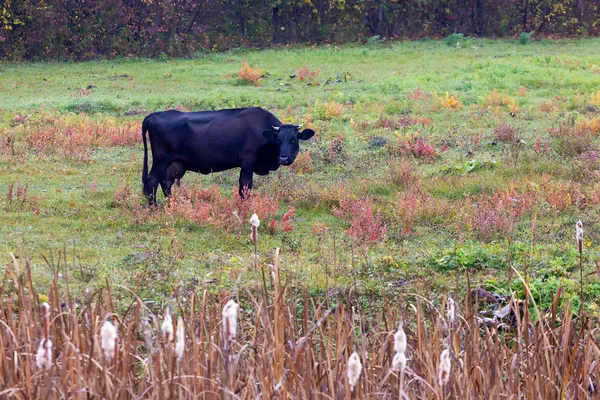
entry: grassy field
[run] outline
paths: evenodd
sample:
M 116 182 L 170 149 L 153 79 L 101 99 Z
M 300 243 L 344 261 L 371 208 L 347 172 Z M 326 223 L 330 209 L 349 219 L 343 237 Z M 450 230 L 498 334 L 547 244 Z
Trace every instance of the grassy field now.
M 600 236 L 600 39 L 531 42 L 462 39 L 456 41 L 383 42 L 362 46 L 299 48 L 203 55 L 187 60 L 123 60 L 76 63 L 0 64 L 0 259 L 4 275 L 0 290 L 0 398 L 74 398 L 78 396 L 112 398 L 383 398 L 597 398 L 600 372 L 597 332 L 600 294 L 597 247 Z M 141 194 L 141 121 L 148 112 L 169 108 L 192 110 L 261 105 L 288 123 L 300 123 L 317 131 L 292 166 L 265 177 L 257 177 L 250 201 L 237 198 L 238 170 L 204 176 L 189 173 L 168 202 L 160 196 L 158 208 L 150 208 Z M 256 211 L 261 220 L 257 244 L 250 239 L 250 215 Z M 583 220 L 583 241 L 575 240 L 575 223 Z
M 198 285 L 216 290 L 233 286 L 237 279 L 252 281 L 251 255 L 255 248 L 248 238 L 250 213 L 256 211 L 261 219 L 258 263 L 269 265 L 273 248 L 281 247 L 284 274 L 316 295 L 331 287 L 375 296 L 464 290 L 467 271 L 474 283 L 498 293 L 523 292 L 522 282 L 509 279 L 510 265 L 528 274 L 533 292 L 542 304 L 549 304 L 560 285 L 576 302 L 579 289 L 579 255 L 574 237 L 576 220 L 583 219 L 585 229 L 584 266 L 592 273 L 599 239 L 600 167 L 600 39 L 541 41 L 525 46 L 514 41 L 466 40 L 450 47 L 443 41 L 396 42 L 359 46 L 296 48 L 203 55 L 187 60 L 147 60 L 127 59 L 81 63 L 0 64 L 0 198 L 2 202 L 0 258 L 8 263 L 10 252 L 32 261 L 33 277 L 41 292 L 51 284 L 52 272 L 44 258 L 53 266 L 64 249 L 74 294 L 110 282 L 129 287 L 145 299 L 166 302 L 174 287 Z M 150 210 L 141 197 L 141 119 L 151 111 L 173 108 L 198 110 L 262 105 L 285 122 L 301 123 L 317 132 L 294 165 L 266 177 L 255 177 L 256 193 L 249 205 L 235 200 L 238 170 L 206 176 L 189 173 L 172 202 Z M 263 75 L 256 83 L 241 82 L 238 74 L 244 61 Z M 586 276 L 585 295 L 591 300 L 600 297 L 600 283 L 593 273 Z

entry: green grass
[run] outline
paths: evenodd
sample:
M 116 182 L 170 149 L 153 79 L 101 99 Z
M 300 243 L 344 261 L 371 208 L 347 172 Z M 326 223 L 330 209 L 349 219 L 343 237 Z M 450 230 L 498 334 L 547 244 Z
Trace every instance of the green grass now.
M 464 223 L 467 216 L 460 214 L 466 199 L 516 186 L 539 188 L 546 173 L 552 182 L 572 182 L 591 200 L 598 176 L 582 161 L 534 151 L 536 140 L 553 143 L 548 130 L 567 119 L 599 119 L 592 96 L 600 91 L 600 39 L 531 42 L 527 47 L 514 41 L 470 40 L 458 49 L 441 41 L 399 42 L 383 46 L 333 46 L 256 51 L 250 50 L 163 61 L 128 59 L 80 63 L 0 64 L 0 144 L 12 137 L 23 147 L 31 125 L 16 122 L 15 115 L 29 115 L 29 121 L 39 121 L 42 131 L 53 124 L 43 118 L 70 118 L 74 126 L 87 114 L 95 121 L 139 122 L 151 111 L 181 106 L 195 110 L 261 105 L 287 121 L 303 123 L 318 132 L 315 139 L 302 147 L 311 153 L 312 172 L 297 173 L 286 167 L 266 177 L 255 177 L 256 188 L 268 194 L 284 193 L 278 216 L 295 206 L 294 231 L 267 235 L 268 221 L 262 221 L 259 248 L 262 262 L 269 263 L 272 248 L 281 246 L 286 273 L 315 290 L 336 279 L 339 286 L 358 285 L 361 291 L 449 290 L 456 286 L 447 269 L 472 270 L 478 282 L 505 282 L 508 266 L 507 237 L 499 235 L 487 244 Z M 40 286 L 50 282 L 52 271 L 42 259 L 67 249 L 69 271 L 76 291 L 102 284 L 105 279 L 129 286 L 148 298 L 163 299 L 175 287 L 184 287 L 196 279 L 212 287 L 231 286 L 240 273 L 251 280 L 250 257 L 254 247 L 236 226 L 231 232 L 167 216 L 162 209 L 158 218 L 140 221 L 115 201 L 115 193 L 127 183 L 135 194 L 141 194 L 142 147 L 136 146 L 95 147 L 88 162 L 68 161 L 63 150 L 41 157 L 25 149 L 17 159 L 0 153 L 0 194 L 2 213 L 0 228 L 0 259 L 9 262 L 8 251 L 32 260 Z M 575 256 L 545 254 L 552 248 L 574 248 L 574 225 L 578 218 L 585 219 L 588 267 L 593 263 L 598 235 L 597 202 L 589 200 L 583 206 L 574 200 L 558 212 L 542 201 L 516 225 L 511 242 L 531 253 L 532 221 L 535 221 L 535 258 L 517 257 L 519 268 L 529 263 L 542 268 L 557 263 L 568 272 L 564 279 L 576 279 Z M 390 154 L 398 139 L 420 136 L 439 151 L 445 142 L 449 147 L 431 163 L 395 153 L 394 158 L 411 162 L 422 175 L 423 189 L 434 199 L 448 203 L 454 212 L 415 219 L 413 228 L 406 232 L 398 221 L 400 195 L 411 188 L 394 186 L 390 177 Z M 348 225 L 331 213 L 337 202 L 322 193 L 340 185 L 357 197 L 369 196 L 389 227 L 387 238 L 365 252 L 344 233 Z M 183 183 L 207 188 L 216 183 L 228 197 L 237 183 L 238 170 L 206 176 L 189 173 Z M 494 142 L 494 129 L 500 121 L 512 124 L 523 141 L 514 160 L 509 143 Z M 243 60 L 270 75 L 257 86 L 239 83 L 237 73 Z M 430 122 L 393 129 L 373 128 L 380 118 L 398 119 L 401 114 Z M 28 186 L 29 203 L 8 202 L 9 185 Z M 290 79 L 304 65 L 320 71 L 313 85 Z M 438 96 L 455 95 L 462 104 L 457 110 L 440 107 Z M 345 139 L 344 155 L 331 160 L 331 144 L 341 134 Z M 497 161 L 494 166 L 465 171 L 466 160 Z M 439 261 L 464 245 L 467 254 L 460 262 Z M 327 224 L 329 231 L 322 238 L 312 232 L 315 223 Z M 493 103 L 495 89 L 500 99 L 508 99 L 518 109 L 511 117 L 511 105 Z M 369 145 L 376 135 L 390 140 L 382 149 Z M 414 100 L 406 98 L 418 88 L 430 97 Z M 589 295 L 597 298 L 595 278 L 590 276 Z M 342 108 L 341 115 L 331 115 L 327 107 L 332 104 Z M 389 283 L 407 279 L 409 289 Z M 346 82 L 335 83 L 337 75 L 350 74 Z M 590 173 L 581 178 L 581 168 Z

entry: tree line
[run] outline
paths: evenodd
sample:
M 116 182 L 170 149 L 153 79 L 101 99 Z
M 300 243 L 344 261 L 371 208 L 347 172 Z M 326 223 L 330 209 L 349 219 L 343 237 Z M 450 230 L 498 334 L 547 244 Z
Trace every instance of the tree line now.
M 82 60 L 101 57 L 132 56 L 154 57 L 163 54 L 169 56 L 188 56 L 200 51 L 218 51 L 240 46 L 265 46 L 295 43 L 342 43 L 364 39 L 441 37 L 454 33 L 483 37 L 504 37 L 533 32 L 537 35 L 597 35 L 600 30 L 600 2 L 596 0 L 0 0 L 0 57 L 5 60 L 68 59 Z

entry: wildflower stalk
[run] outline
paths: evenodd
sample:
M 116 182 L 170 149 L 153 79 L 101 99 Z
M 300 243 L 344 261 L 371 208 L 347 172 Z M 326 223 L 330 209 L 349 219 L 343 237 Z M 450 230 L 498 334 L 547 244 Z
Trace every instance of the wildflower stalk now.
M 44 302 L 42 305 L 43 320 L 42 321 L 42 328 L 43 336 L 38 348 L 35 361 L 38 368 L 47 371 L 51 369 L 52 365 L 52 342 L 49 337 L 50 327 L 50 307 L 48 303 Z
M 394 348 L 395 354 L 393 358 L 392 365 L 392 369 L 399 372 L 398 395 L 397 397 L 401 399 L 405 397 L 404 390 L 404 371 L 406 367 L 407 360 L 406 355 L 407 343 L 407 339 L 406 334 L 403 328 L 403 323 L 401 322 L 397 331 L 394 336 Z
M 578 244 L 579 258 L 580 283 L 580 317 L 583 317 L 584 304 L 583 283 L 583 265 L 582 261 L 583 239 L 583 228 L 582 221 L 578 220 L 576 224 L 576 239 Z
M 233 393 L 233 345 L 231 344 L 235 339 L 237 328 L 237 324 L 239 305 L 232 299 L 227 302 L 222 311 L 222 323 L 223 327 L 222 331 L 224 344 L 224 349 L 223 354 L 224 358 L 225 390 L 229 393 Z M 225 398 L 229 398 L 229 394 L 223 397 Z
M 257 214 L 254 213 L 251 217 L 250 221 L 251 225 L 251 239 L 254 244 L 254 251 L 253 264 L 255 271 L 257 270 L 258 262 L 258 228 L 260 225 L 260 221 L 257 215 Z
M 176 352 L 178 361 L 181 362 L 183 358 L 185 343 L 185 337 L 184 324 L 183 317 L 179 316 L 177 324 L 176 339 L 177 337 L 176 344 Z
M 348 362 L 347 375 L 349 384 L 352 392 L 353 392 L 356 385 L 361 374 L 362 370 L 362 365 L 359 357 L 356 351 L 354 351 L 349 358 Z

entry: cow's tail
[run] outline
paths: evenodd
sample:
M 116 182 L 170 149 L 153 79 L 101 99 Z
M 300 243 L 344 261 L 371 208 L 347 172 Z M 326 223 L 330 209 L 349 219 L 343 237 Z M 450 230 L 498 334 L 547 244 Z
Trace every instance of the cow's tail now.
M 149 116 L 143 120 L 142 127 L 142 136 L 144 148 L 143 169 L 142 176 L 143 188 L 143 192 L 145 196 L 150 196 L 152 191 L 148 185 L 148 151 L 147 140 L 148 124 Z

